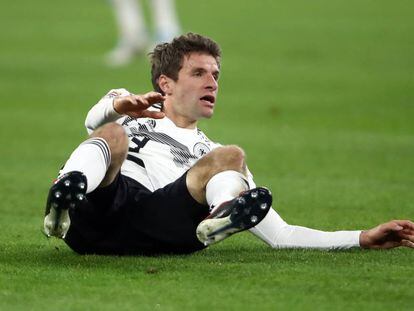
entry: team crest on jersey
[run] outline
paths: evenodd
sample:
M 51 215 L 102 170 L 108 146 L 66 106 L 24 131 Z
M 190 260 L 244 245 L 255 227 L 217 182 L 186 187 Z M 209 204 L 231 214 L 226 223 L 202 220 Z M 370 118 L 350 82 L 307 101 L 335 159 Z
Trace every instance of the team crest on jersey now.
M 208 153 L 210 150 L 210 149 L 206 144 L 199 142 L 194 145 L 193 152 L 194 155 L 200 158 L 201 157 Z
M 149 125 L 151 129 L 155 128 L 156 124 L 156 121 L 152 119 L 149 119 L 147 122 L 148 126 Z

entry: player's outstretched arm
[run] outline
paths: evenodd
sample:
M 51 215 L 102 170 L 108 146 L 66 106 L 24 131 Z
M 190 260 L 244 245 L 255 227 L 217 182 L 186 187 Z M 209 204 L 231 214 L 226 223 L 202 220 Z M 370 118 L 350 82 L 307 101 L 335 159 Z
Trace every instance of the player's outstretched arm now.
M 151 92 L 141 95 L 134 95 L 127 90 L 122 88 L 120 89 L 112 89 L 91 108 L 88 113 L 85 120 L 85 126 L 89 134 L 90 134 L 99 127 L 107 123 L 115 122 L 127 115 L 133 117 L 141 117 L 162 118 L 164 117 L 164 113 L 157 111 L 153 111 L 147 110 L 150 106 L 156 103 L 160 103 L 164 101 L 164 97 L 159 93 Z
M 289 224 L 284 221 L 275 210 L 270 209 L 265 218 L 255 227 L 249 230 L 255 235 L 261 239 L 273 248 L 296 248 L 309 249 L 332 250 L 347 249 L 355 247 L 378 249 L 383 249 L 404 246 L 414 248 L 414 223 L 408 220 L 396 220 L 385 223 L 371 229 L 363 231 L 358 230 L 350 231 L 340 231 L 328 232 Z
M 360 237 L 360 244 L 361 248 L 382 249 L 386 249 L 398 247 L 403 246 L 407 247 L 414 248 L 414 223 L 408 220 L 394 220 L 383 224 L 381 224 L 374 228 L 361 232 Z
M 116 112 L 122 115 L 127 115 L 136 118 L 146 117 L 159 119 L 164 117 L 164 112 L 146 110 L 154 104 L 163 102 L 166 98 L 161 94 L 153 91 L 140 95 L 135 95 L 133 94 L 126 96 L 117 97 L 114 99 L 113 106 Z

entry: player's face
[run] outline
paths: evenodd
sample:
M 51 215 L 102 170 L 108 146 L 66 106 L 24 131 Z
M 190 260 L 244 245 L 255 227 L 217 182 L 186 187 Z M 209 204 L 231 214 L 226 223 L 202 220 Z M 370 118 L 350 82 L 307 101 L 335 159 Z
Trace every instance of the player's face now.
M 209 118 L 212 116 L 217 96 L 218 86 L 219 68 L 217 62 L 213 56 L 207 54 L 197 53 L 191 53 L 184 57 L 183 64 L 179 72 L 177 81 L 172 81 L 171 88 L 171 98 L 175 111 L 182 117 L 187 118 L 187 121 L 194 122 L 202 118 Z

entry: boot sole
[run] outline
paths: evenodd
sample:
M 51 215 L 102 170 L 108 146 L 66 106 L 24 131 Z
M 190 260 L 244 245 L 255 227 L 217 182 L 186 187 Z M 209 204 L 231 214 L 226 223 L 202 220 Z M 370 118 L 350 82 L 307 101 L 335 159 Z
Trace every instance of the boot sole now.
M 69 228 L 70 224 L 69 210 L 77 208 L 86 198 L 85 196 L 87 185 L 85 176 L 79 172 L 70 172 L 59 179 L 57 183 L 53 185 L 50 189 L 46 207 L 44 223 L 44 232 L 48 237 L 53 236 L 60 238 L 64 238 Z
M 226 210 L 232 210 L 228 216 L 221 218 L 207 218 L 198 225 L 196 234 L 199 240 L 206 246 L 216 243 L 226 238 L 235 233 L 249 229 L 255 226 L 262 221 L 267 214 L 272 204 L 272 196 L 269 190 L 265 188 L 259 187 L 245 192 L 240 195 L 228 203 L 231 207 L 226 207 Z

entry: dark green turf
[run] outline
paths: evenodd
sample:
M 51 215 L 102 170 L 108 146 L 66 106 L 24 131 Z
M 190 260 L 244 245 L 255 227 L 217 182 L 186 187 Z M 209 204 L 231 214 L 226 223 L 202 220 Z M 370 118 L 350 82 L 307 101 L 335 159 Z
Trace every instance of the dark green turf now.
M 184 310 L 251 310 L 300 309 L 341 310 L 411 310 L 414 296 L 412 285 L 414 250 L 329 252 L 270 249 L 248 233 L 243 233 L 205 251 L 189 256 L 151 258 L 78 256 L 59 241 L 48 241 L 40 233 L 47 190 L 59 167 L 86 134 L 83 123 L 86 112 L 109 88 L 124 87 L 138 93 L 151 89 L 146 59 L 138 59 L 128 68 L 112 69 L 103 66 L 102 56 L 115 44 L 116 29 L 107 1 L 21 1 L 0 2 L 0 310 Z M 223 143 L 237 143 L 246 150 L 250 167 L 258 184 L 270 187 L 276 195 L 277 210 L 288 222 L 327 230 L 366 228 L 393 218 L 414 218 L 414 19 L 414 6 L 411 1 L 226 1 L 201 1 L 177 0 L 183 28 L 212 36 L 222 45 L 224 51 L 219 99 L 215 118 L 200 125 L 210 137 Z

